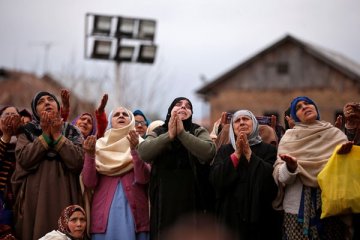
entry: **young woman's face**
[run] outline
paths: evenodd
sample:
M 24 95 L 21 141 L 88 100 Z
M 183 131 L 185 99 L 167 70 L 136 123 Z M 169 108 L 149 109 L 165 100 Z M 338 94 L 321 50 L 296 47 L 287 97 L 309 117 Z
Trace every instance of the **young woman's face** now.
M 172 113 L 176 112 L 178 116 L 181 120 L 185 120 L 189 118 L 192 114 L 191 108 L 191 104 L 187 100 L 183 99 L 185 100 L 180 100 L 180 101 L 176 103 L 172 110 Z
M 93 128 L 93 121 L 91 116 L 87 114 L 84 114 L 77 120 L 76 125 L 80 130 L 84 137 L 85 137 L 89 136 Z
M 131 121 L 130 118 L 130 116 L 126 109 L 119 107 L 113 113 L 111 121 L 112 125 L 112 128 L 119 128 L 127 126 Z
M 86 227 L 86 219 L 84 215 L 81 211 L 75 211 L 71 216 L 69 219 L 68 225 L 69 231 L 71 236 L 77 239 L 78 238 L 82 238 L 84 234 Z
M 36 107 L 37 114 L 40 116 L 43 111 L 49 112 L 58 113 L 58 108 L 57 103 L 54 98 L 48 95 L 43 95 L 38 101 Z
M 252 117 L 246 116 L 239 116 L 233 123 L 234 132 L 238 137 L 241 132 L 242 132 L 246 134 L 248 136 L 250 135 L 253 129 L 253 122 L 251 118 Z
M 316 108 L 314 105 L 304 101 L 299 101 L 296 105 L 296 115 L 299 119 L 301 123 L 310 123 L 315 122 L 318 116 Z

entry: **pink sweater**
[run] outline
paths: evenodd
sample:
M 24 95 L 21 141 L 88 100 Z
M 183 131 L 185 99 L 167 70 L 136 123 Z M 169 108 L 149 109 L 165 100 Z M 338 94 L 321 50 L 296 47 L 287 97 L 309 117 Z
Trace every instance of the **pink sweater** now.
M 150 165 L 147 164 L 140 160 L 136 150 L 132 150 L 131 153 L 134 163 L 134 168 L 125 174 L 120 176 L 107 176 L 100 174 L 96 171 L 94 157 L 85 154 L 85 160 L 83 170 L 82 172 L 83 182 L 86 187 L 94 189 L 94 193 L 91 211 L 91 220 L 90 233 L 105 233 L 110 209 L 112 201 L 118 183 L 120 180 L 134 218 L 136 232 L 149 231 L 149 210 L 147 190 L 148 184 L 150 177 Z

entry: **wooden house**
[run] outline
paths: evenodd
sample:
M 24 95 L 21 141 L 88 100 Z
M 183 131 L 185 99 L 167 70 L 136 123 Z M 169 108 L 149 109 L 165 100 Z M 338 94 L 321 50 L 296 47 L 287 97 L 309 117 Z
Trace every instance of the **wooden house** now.
M 316 102 L 320 111 L 321 119 L 334 123 L 336 115 L 340 113 L 347 102 L 353 101 L 360 102 L 360 65 L 338 53 L 303 41 L 292 36 L 288 35 L 214 80 L 201 87 L 197 92 L 210 106 L 210 121 L 215 122 L 224 110 L 232 112 L 241 109 L 250 109 L 256 116 L 274 114 L 278 116 L 281 124 L 283 124 L 283 114 L 294 97 L 301 96 L 308 96 Z

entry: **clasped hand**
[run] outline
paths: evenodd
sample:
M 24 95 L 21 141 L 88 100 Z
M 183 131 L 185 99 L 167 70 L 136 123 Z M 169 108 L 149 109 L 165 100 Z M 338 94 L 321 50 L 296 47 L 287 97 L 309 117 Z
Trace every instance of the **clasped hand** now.
M 241 155 L 244 155 L 249 162 L 251 157 L 252 152 L 250 146 L 248 142 L 247 135 L 244 133 L 242 132 L 241 131 L 236 140 L 236 148 L 235 152 L 236 156 L 240 159 Z
M 168 126 L 168 131 L 170 139 L 172 140 L 179 134 L 184 130 L 183 122 L 182 121 L 179 117 L 176 110 L 171 113 L 171 115 Z

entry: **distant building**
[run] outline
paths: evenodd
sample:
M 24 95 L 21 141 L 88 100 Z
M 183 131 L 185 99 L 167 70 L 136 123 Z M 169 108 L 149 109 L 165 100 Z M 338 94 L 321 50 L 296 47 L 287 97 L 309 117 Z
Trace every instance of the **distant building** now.
M 31 112 L 31 103 L 32 99 L 37 92 L 42 91 L 47 91 L 52 93 L 56 95 L 59 101 L 61 102 L 60 91 L 63 87 L 59 82 L 48 75 L 44 75 L 42 78 L 38 78 L 36 75 L 29 73 L 17 71 L 13 71 L 1 68 L 0 71 L 0 107 L 6 105 L 13 105 L 19 108 L 19 110 L 26 108 Z M 68 120 L 70 121 L 74 118 L 79 114 L 84 112 L 88 112 L 92 113 L 95 111 L 95 107 L 93 103 L 85 101 L 77 97 L 75 93 L 71 91 L 70 98 L 70 116 Z
M 283 114 L 294 97 L 304 95 L 313 99 L 317 104 L 321 115 L 321 119 L 334 123 L 337 114 L 341 112 L 345 104 L 350 101 L 360 101 L 360 65 L 349 59 L 337 53 L 303 41 L 288 35 L 214 80 L 196 91 L 210 106 L 210 119 L 212 123 L 218 119 L 223 111 L 234 111 L 240 109 L 250 109 L 256 116 L 274 114 L 278 116 L 281 124 L 283 124 Z

